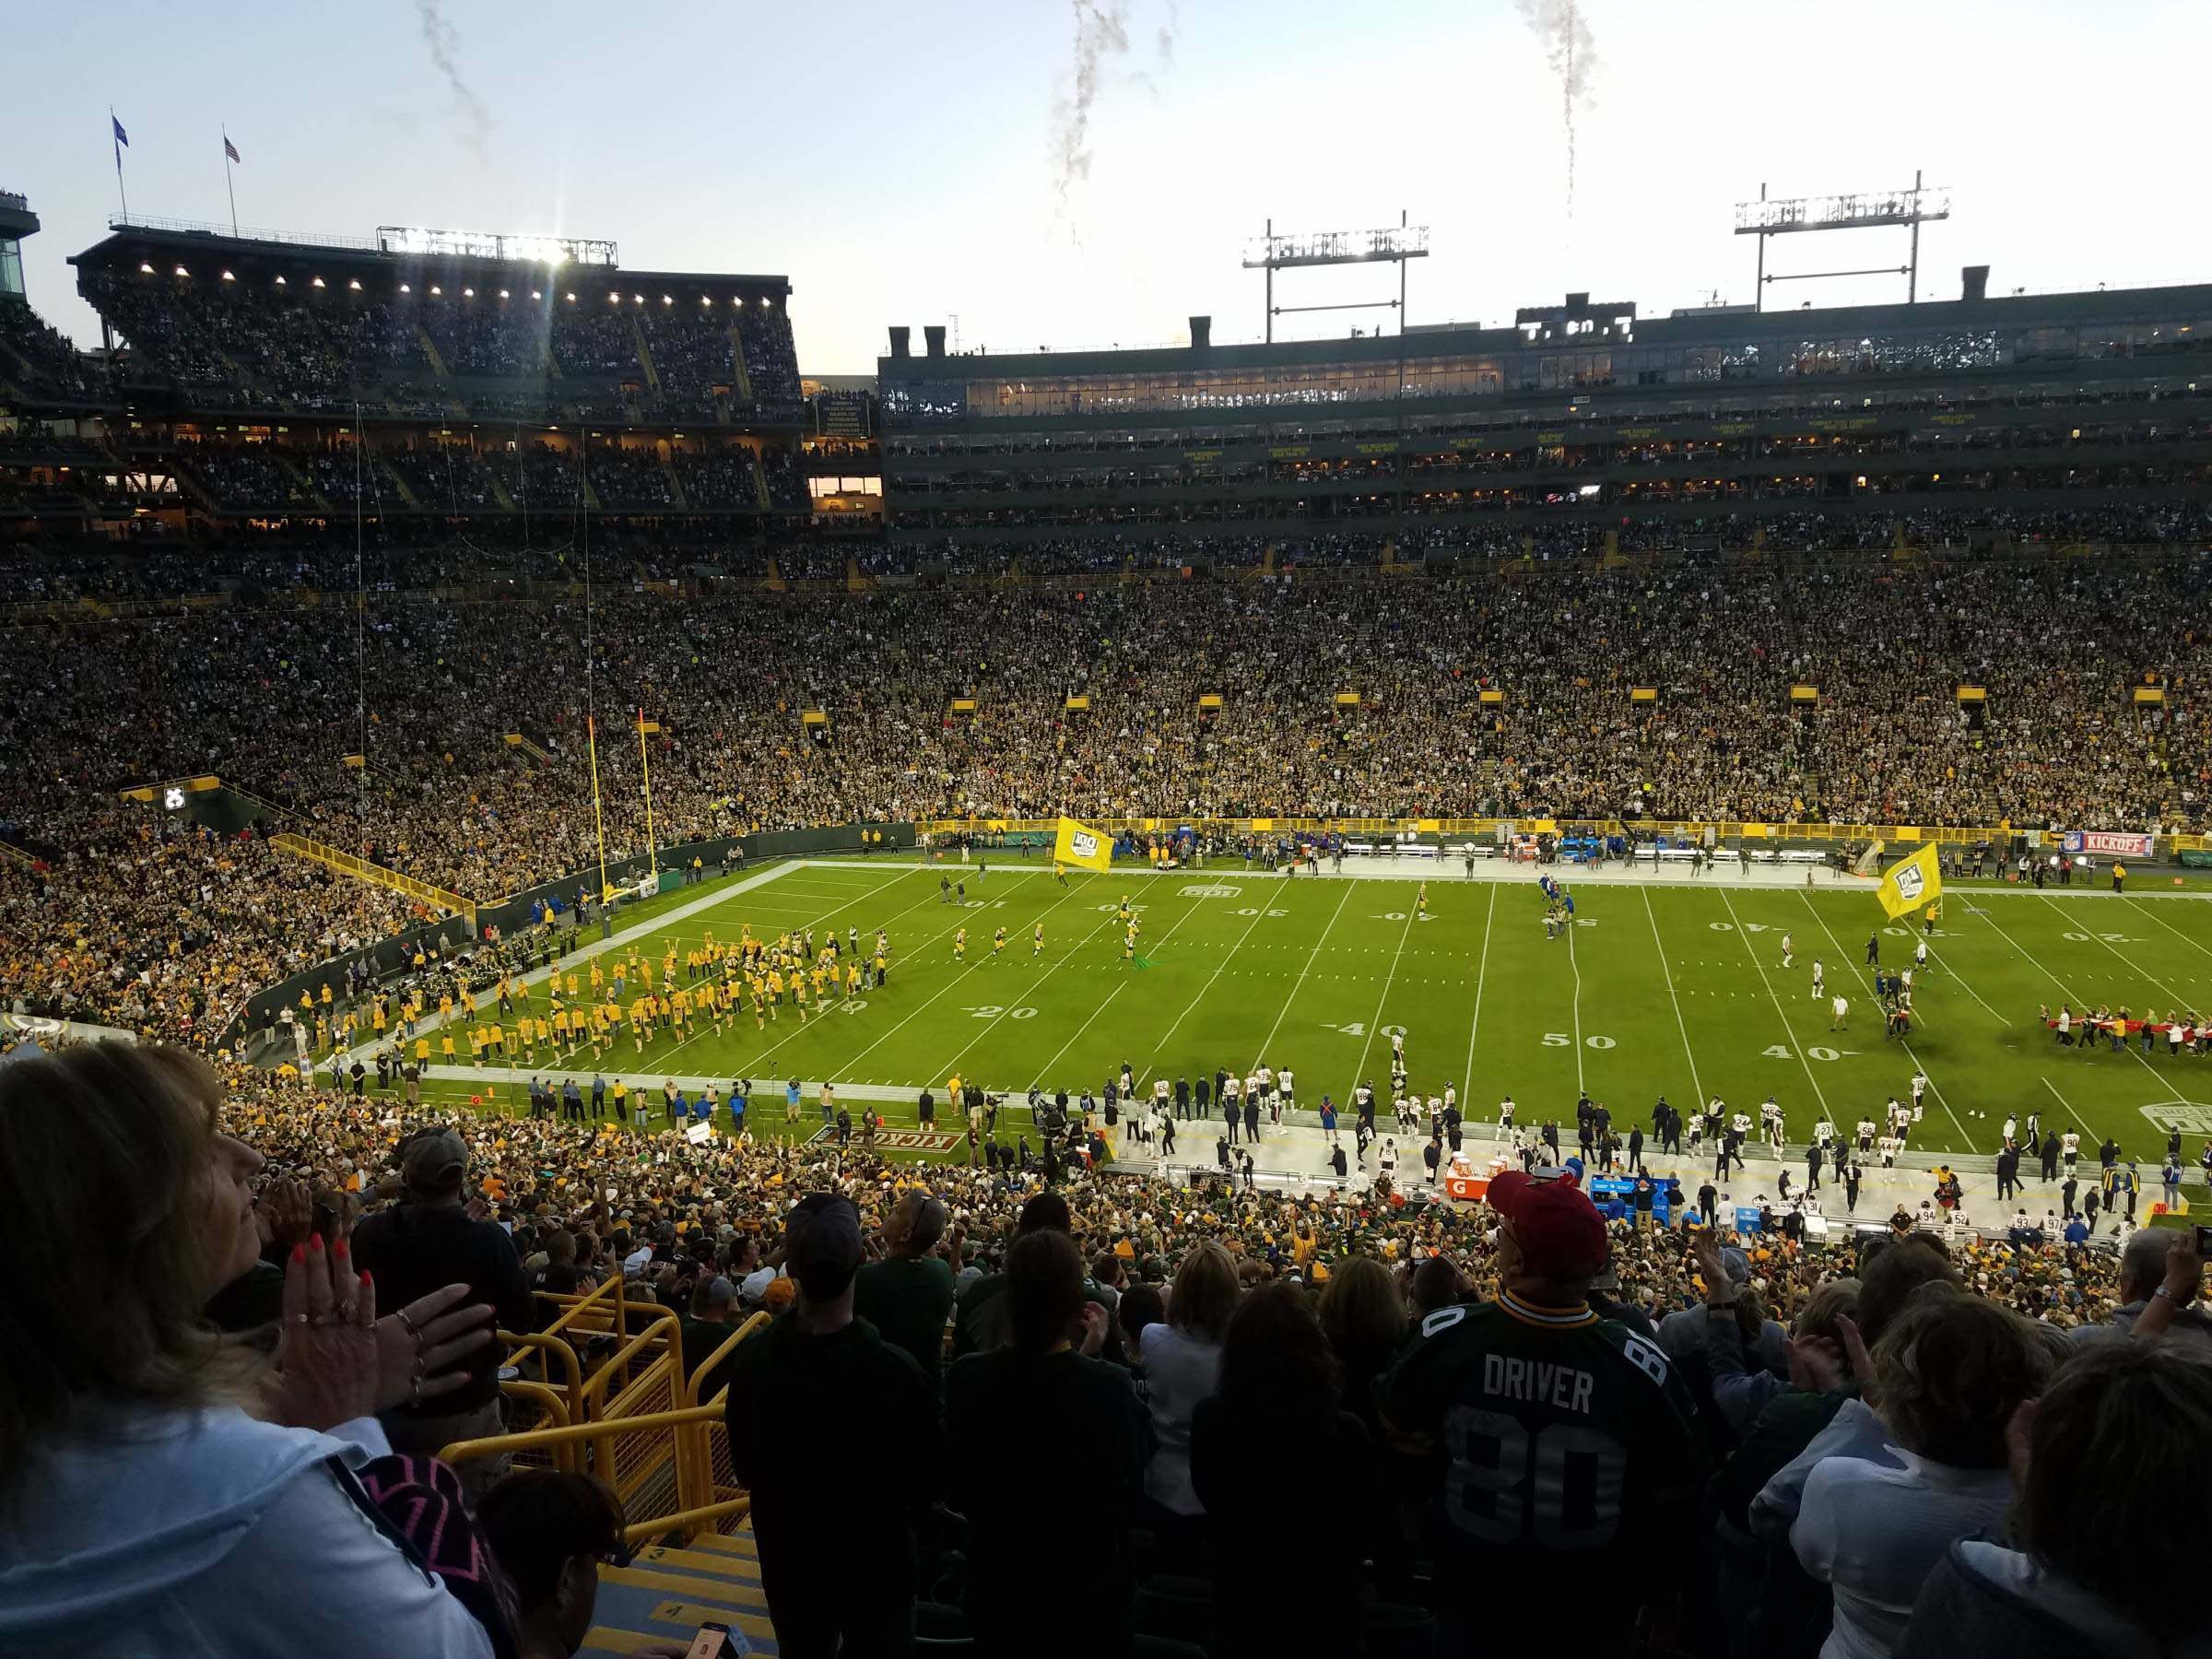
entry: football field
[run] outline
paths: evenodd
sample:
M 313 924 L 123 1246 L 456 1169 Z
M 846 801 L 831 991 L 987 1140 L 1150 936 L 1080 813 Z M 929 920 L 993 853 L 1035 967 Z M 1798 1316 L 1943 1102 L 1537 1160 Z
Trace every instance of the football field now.
M 1886 921 L 1868 885 L 1771 886 L 1716 874 L 1698 882 L 1576 881 L 1574 925 L 1547 938 L 1534 872 L 1430 868 L 1424 915 L 1415 878 L 1276 877 L 1225 864 L 1203 871 L 1053 875 L 1048 863 L 945 868 L 968 883 L 964 905 L 941 900 L 938 869 L 854 862 L 799 862 L 703 892 L 637 935 L 643 956 L 786 930 L 890 935 L 888 983 L 800 1016 L 788 1001 L 763 1032 L 748 1008 L 724 1027 L 652 1034 L 641 1053 L 625 1031 L 597 1070 L 656 1090 L 665 1077 L 755 1080 L 755 1129 L 780 1130 L 779 1084 L 794 1077 L 912 1124 L 916 1093 L 957 1075 L 997 1093 L 1097 1089 L 1125 1063 L 1145 1081 L 1268 1065 L 1295 1072 L 1302 1109 L 1368 1081 L 1387 1102 L 1392 1035 L 1403 1030 L 1412 1087 L 1425 1096 L 1455 1085 L 1471 1117 L 1488 1121 L 1509 1092 L 1524 1124 L 1571 1120 L 1580 1091 L 1642 1122 L 1660 1093 L 1682 1107 L 1716 1096 L 1750 1113 L 1771 1093 L 1784 1106 L 1794 1146 L 1825 1115 L 1847 1132 L 1924 1070 L 1931 1082 L 1915 1148 L 1994 1154 L 2005 1116 L 2040 1111 L 2046 1127 L 2117 1137 L 2127 1153 L 2155 1167 L 2171 1124 L 2185 1129 L 2192 1159 L 2212 1129 L 2212 1056 L 2056 1043 L 2039 1011 L 2124 1005 L 2135 1017 L 2212 1010 L 2212 898 L 1953 886 L 1913 991 L 1917 1025 L 1908 1042 L 1887 1040 L 1865 959 L 1871 936 L 1886 967 L 1910 966 L 1921 927 Z M 1142 923 L 1136 961 L 1126 961 L 1116 911 L 1124 894 Z M 591 1075 L 589 1048 L 537 1067 Z M 1828 995 L 1812 994 L 1814 959 L 1823 961 Z M 1838 1030 L 1830 998 L 1841 992 L 1851 1008 Z

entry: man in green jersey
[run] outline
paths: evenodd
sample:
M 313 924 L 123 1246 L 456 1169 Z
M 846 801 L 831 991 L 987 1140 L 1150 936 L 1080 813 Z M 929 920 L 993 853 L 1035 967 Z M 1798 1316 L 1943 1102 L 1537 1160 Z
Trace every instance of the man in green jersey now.
M 1417 1343 L 1376 1387 L 1381 1412 L 1392 1433 L 1431 1460 L 1430 1533 L 1441 1583 L 1461 1583 L 1467 1592 L 1440 1610 L 1439 1653 L 1475 1653 L 1494 1647 L 1496 1607 L 1476 1586 L 1510 1584 L 1520 1606 L 1575 1607 L 1579 1639 L 1597 1646 L 1632 1635 L 1641 1607 L 1665 1608 L 1686 1581 L 1701 1461 L 1692 1400 L 1658 1345 L 1592 1310 L 1587 1293 L 1609 1258 L 1605 1221 L 1571 1178 L 1546 1180 L 1510 1171 L 1492 1180 L 1488 1200 L 1499 1215 L 1500 1297 L 1490 1303 L 1441 1307 L 1422 1320 Z

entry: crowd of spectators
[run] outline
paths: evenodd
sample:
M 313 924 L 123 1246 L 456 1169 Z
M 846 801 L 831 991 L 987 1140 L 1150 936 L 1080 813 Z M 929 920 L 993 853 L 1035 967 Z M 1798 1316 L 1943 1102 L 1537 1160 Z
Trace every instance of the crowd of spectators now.
M 15 296 L 0 296 L 0 388 L 27 402 L 67 401 L 91 398 L 99 389 L 96 377 L 87 372 L 82 356 L 70 341 Z
M 918 1617 L 967 1632 L 981 1653 L 1129 1654 L 1140 1634 L 1194 1641 L 1211 1654 L 1488 1652 L 1506 1614 L 1491 1584 L 1575 1613 L 1584 1636 L 1710 1659 L 2049 1659 L 2087 1651 L 2192 1659 L 2205 1642 L 2193 1536 L 2155 1498 L 2212 1479 L 2212 1323 L 2194 1308 L 2203 1271 L 2187 1232 L 2145 1228 L 2114 1257 L 2068 1244 L 1946 1241 L 1901 1221 L 1833 1244 L 1607 1221 L 1570 1182 L 1510 1174 L 1480 1206 L 1170 1185 L 1142 1175 L 919 1166 L 853 1146 L 638 1135 L 613 1124 L 446 1115 L 162 1052 L 89 1047 L 0 1066 L 0 1242 L 39 1249 L 75 1206 L 145 1216 L 111 1257 L 35 1280 L 10 1307 L 16 1348 L 0 1441 L 20 1521 L 0 1551 L 0 1639 L 208 1617 L 233 1579 L 278 1568 L 301 1594 L 230 1616 L 241 1652 L 364 1651 L 349 1628 L 432 1653 L 571 1652 L 591 1624 L 590 1559 L 616 1547 L 619 1509 L 571 1477 L 435 1464 L 435 1446 L 497 1425 L 496 1354 L 478 1327 L 528 1328 L 608 1277 L 670 1311 L 700 1398 L 721 1405 L 779 1645 L 796 1652 L 906 1652 Z M 236 1524 L 183 1575 L 169 1552 L 142 1551 L 133 1575 L 86 1574 L 96 1553 L 221 1512 Z M 349 1501 L 437 1550 L 427 1580 L 388 1526 L 344 1525 Z M 95 1435 L 83 1408 L 134 1414 L 167 1434 Z M 579 1507 L 594 1518 L 548 1560 L 544 1535 Z M 129 1318 L 83 1319 L 97 1271 Z M 249 1411 L 210 1402 L 209 1353 Z M 262 1337 L 216 1349 L 210 1326 Z
M 315 494 L 288 457 L 254 448 L 202 445 L 190 447 L 179 454 L 182 465 L 205 488 L 210 500 L 221 510 L 253 512 L 274 512 L 316 505 Z M 351 467 L 342 469 L 350 482 Z M 326 469 L 316 466 L 318 477 Z M 339 468 L 329 468 L 334 477 Z

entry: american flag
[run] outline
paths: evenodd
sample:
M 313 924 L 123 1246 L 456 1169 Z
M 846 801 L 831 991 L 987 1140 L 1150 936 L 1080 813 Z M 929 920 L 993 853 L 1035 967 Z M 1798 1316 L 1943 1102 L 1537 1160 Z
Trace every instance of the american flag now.
M 242 163 L 242 159 L 232 142 L 225 135 L 223 140 L 223 147 L 228 161 L 234 163 Z

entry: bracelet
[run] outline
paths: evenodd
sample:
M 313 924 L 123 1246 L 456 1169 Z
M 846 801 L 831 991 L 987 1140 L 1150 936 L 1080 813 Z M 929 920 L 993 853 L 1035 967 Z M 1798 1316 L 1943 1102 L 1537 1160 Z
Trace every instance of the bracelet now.
M 2169 1287 L 2161 1282 L 2151 1293 L 2155 1297 L 2160 1297 L 2171 1300 L 2173 1294 Z

